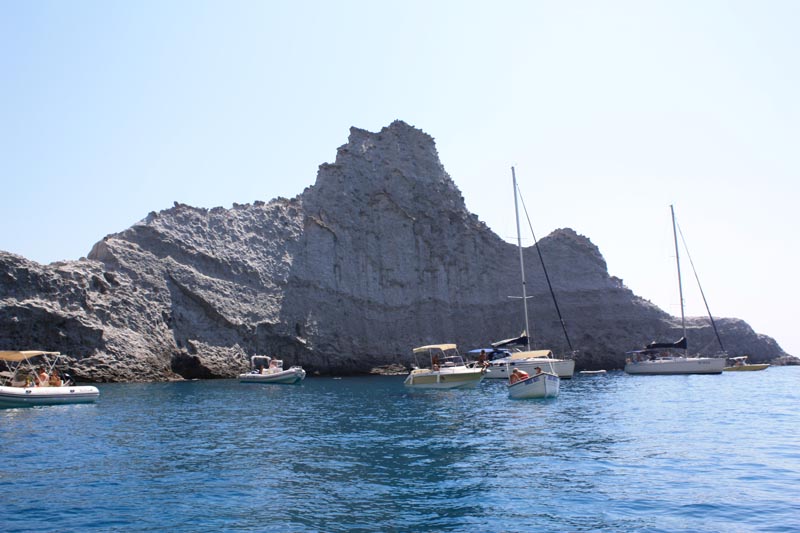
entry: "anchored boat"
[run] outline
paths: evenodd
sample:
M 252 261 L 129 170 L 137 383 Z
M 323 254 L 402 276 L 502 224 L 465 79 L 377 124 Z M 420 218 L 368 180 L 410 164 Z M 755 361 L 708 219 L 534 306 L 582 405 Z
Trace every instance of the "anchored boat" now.
M 558 397 L 560 390 L 560 379 L 555 374 L 543 372 L 539 369 L 533 376 L 523 377 L 523 379 L 515 380 L 513 370 L 508 386 L 508 392 L 509 398 L 514 399 L 541 398 L 549 398 Z M 522 373 L 519 369 L 517 373 Z
M 560 379 L 553 367 L 552 353 L 549 349 L 533 353 L 530 349 L 530 340 L 527 334 L 529 327 L 524 261 L 523 255 L 519 220 L 518 199 L 519 194 L 514 167 L 511 167 L 514 192 L 514 199 L 520 268 L 521 274 L 523 307 L 524 311 L 525 331 L 520 339 L 524 337 L 528 349 L 527 354 L 521 359 L 514 361 L 510 355 L 504 363 L 489 369 L 490 374 L 497 372 L 509 378 L 508 385 L 509 398 L 517 399 L 528 398 L 545 398 L 558 396 L 560 389 Z M 531 359 L 539 359 L 543 361 L 540 365 L 547 365 L 548 371 L 543 373 L 539 365 L 534 367 L 534 376 L 530 377 L 528 373 L 512 366 L 525 360 L 529 363 Z M 574 361 L 570 361 L 572 365 L 568 372 L 570 378 L 574 370 Z M 492 345 L 496 348 L 506 342 L 502 341 Z M 540 253 L 543 270 L 545 267 Z
M 284 364 L 282 360 L 264 356 L 251 356 L 251 371 L 247 373 L 239 375 L 239 382 L 244 383 L 283 384 L 293 384 L 298 383 L 306 377 L 306 372 L 301 366 L 293 366 L 288 369 L 283 368 Z
M 0 374 L 0 408 L 8 408 L 95 402 L 99 397 L 99 390 L 93 386 L 79 386 L 74 384 L 67 374 L 60 375 L 57 367 L 61 354 L 58 352 L 30 351 L 0 351 L 0 361 L 4 362 L 9 370 Z
M 492 344 L 493 349 L 485 350 L 487 359 L 487 372 L 486 379 L 509 379 L 511 370 L 518 368 L 530 374 L 534 372 L 536 367 L 546 367 L 563 379 L 572 379 L 574 372 L 575 360 L 556 358 L 551 350 L 546 349 L 540 350 L 514 351 L 508 349 L 514 346 L 524 346 L 528 344 L 528 336 L 524 334 L 516 338 L 499 341 Z
M 723 371 L 757 371 L 764 370 L 771 365 L 767 363 L 749 363 L 747 360 L 748 356 L 729 357 Z
M 674 208 L 670 206 L 671 211 L 680 300 L 683 337 L 674 343 L 651 343 L 642 350 L 628 351 L 624 371 L 629 374 L 650 375 L 695 374 L 721 374 L 725 365 L 725 357 L 718 357 L 688 356 L 688 345 L 686 337 L 686 329 L 678 241 Z M 700 291 L 707 309 L 710 320 L 721 349 L 724 355 L 724 348 L 701 287 Z M 699 279 L 695 270 L 695 276 L 699 284 Z
M 462 357 L 459 353 L 456 344 L 440 344 L 436 345 L 428 345 L 412 349 L 415 362 L 414 366 L 404 382 L 407 387 L 422 389 L 438 389 L 471 388 L 476 387 L 484 377 L 483 368 L 470 368 L 466 366 Z

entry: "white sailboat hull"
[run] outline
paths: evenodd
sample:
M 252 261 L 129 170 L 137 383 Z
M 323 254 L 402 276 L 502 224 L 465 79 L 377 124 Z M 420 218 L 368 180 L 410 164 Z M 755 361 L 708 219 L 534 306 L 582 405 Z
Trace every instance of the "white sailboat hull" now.
M 93 403 L 99 398 L 99 390 L 93 386 L 27 387 L 0 386 L 0 408 L 27 407 L 32 406 L 83 403 Z
M 692 357 L 670 357 L 636 362 L 632 361 L 625 364 L 624 371 L 629 374 L 640 375 L 669 375 L 692 374 L 721 374 L 725 366 L 726 362 L 724 358 Z
M 514 368 L 518 368 L 530 375 L 536 374 L 536 367 L 540 367 L 542 371 L 552 372 L 562 379 L 569 379 L 573 377 L 575 364 L 574 360 L 564 359 L 551 359 L 542 358 L 538 359 L 508 360 L 507 364 L 505 359 L 491 362 L 486 373 L 486 379 L 508 379 Z
M 543 398 L 550 398 L 558 396 L 560 389 L 560 378 L 555 375 L 547 373 L 542 373 L 517 382 L 508 386 L 508 390 L 509 398 L 514 399 Z

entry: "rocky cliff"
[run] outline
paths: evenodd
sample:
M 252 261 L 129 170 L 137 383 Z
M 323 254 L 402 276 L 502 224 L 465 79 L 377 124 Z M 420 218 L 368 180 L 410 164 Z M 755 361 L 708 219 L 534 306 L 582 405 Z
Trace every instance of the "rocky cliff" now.
M 252 354 L 270 354 L 319 373 L 353 373 L 395 363 L 408 364 L 412 346 L 455 341 L 465 350 L 519 334 L 523 326 L 521 304 L 507 298 L 520 292 L 517 252 L 467 210 L 461 193 L 441 165 L 432 137 L 398 120 L 377 134 L 353 128 L 347 144 L 339 148 L 334 164 L 321 164 L 315 184 L 297 197 L 209 210 L 182 205 L 150 215 L 124 232 L 108 236 L 94 246 L 87 259 L 44 266 L 0 251 L 0 349 L 47 349 L 69 354 L 71 370 L 84 380 L 104 381 L 231 377 L 245 369 Z M 563 228 L 539 241 L 577 357 L 578 368 L 621 368 L 625 352 L 653 339 L 673 339 L 679 337 L 679 321 L 634 294 L 608 272 L 600 251 L 585 237 Z M 561 351 L 566 343 L 534 247 L 525 250 L 529 294 L 537 344 Z M 718 320 L 729 352 L 753 354 L 754 361 L 786 356 L 773 339 L 755 333 L 741 319 Z M 691 320 L 690 345 L 698 350 L 714 345 L 714 336 L 704 319 Z

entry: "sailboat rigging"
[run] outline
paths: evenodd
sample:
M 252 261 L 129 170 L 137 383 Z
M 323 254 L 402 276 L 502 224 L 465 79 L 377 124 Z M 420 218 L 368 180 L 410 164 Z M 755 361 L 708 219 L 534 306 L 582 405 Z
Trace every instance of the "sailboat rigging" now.
M 525 321 L 525 329 L 519 337 L 504 340 L 492 343 L 493 351 L 489 364 L 490 372 L 486 374 L 486 379 L 503 379 L 509 377 L 509 372 L 515 367 L 527 371 L 535 371 L 536 367 L 546 366 L 562 379 L 573 378 L 575 363 L 573 359 L 556 359 L 551 350 L 532 350 L 530 341 L 532 337 L 527 306 L 527 287 L 522 249 L 521 234 L 519 216 L 519 203 L 521 203 L 527 219 L 550 291 L 570 349 L 574 353 L 569 337 L 566 332 L 566 327 L 551 284 L 541 250 L 536 239 L 526 207 L 516 180 L 515 170 L 512 166 L 512 177 L 514 193 L 517 233 L 517 242 L 519 254 L 523 293 L 522 297 Z M 509 348 L 525 346 L 527 350 L 509 352 Z
M 548 358 L 539 364 L 548 364 L 548 371 L 542 371 L 541 366 L 535 366 L 533 376 L 521 371 L 514 360 L 506 361 L 504 367 L 509 380 L 508 389 L 509 397 L 517 399 L 528 398 L 546 398 L 558 396 L 560 387 L 560 379 L 553 369 L 552 361 Z M 529 321 L 527 305 L 527 290 L 525 278 L 524 257 L 522 249 L 518 203 L 518 190 L 514 167 L 511 167 L 514 190 L 514 199 L 519 257 L 523 296 L 523 303 L 526 335 L 529 330 Z M 529 335 L 526 340 L 528 347 L 528 353 L 531 353 Z M 491 365 L 498 369 L 503 367 Z M 515 367 L 512 372 L 511 366 Z
M 629 374 L 721 374 L 725 365 L 725 358 L 707 357 L 688 357 L 688 344 L 686 336 L 686 326 L 679 251 L 678 242 L 678 233 L 674 207 L 670 205 L 679 289 L 681 313 L 682 338 L 673 343 L 651 343 L 642 350 L 636 350 L 626 353 L 627 358 L 624 370 Z M 676 355 L 676 350 L 682 350 L 682 355 Z M 716 334 L 716 325 L 714 329 Z
M 723 353 L 726 352 L 723 344 L 715 321 L 711 312 L 698 275 L 696 270 L 683 234 L 679 224 L 677 224 L 678 233 L 679 233 L 685 250 L 694 274 L 702 298 L 709 318 L 717 340 L 719 344 L 720 348 Z
M 537 251 L 547 284 L 568 346 L 571 353 L 575 352 L 571 343 L 562 314 L 560 310 L 544 260 L 543 255 L 537 241 L 525 204 L 518 186 L 515 181 L 516 192 L 519 192 L 520 200 L 534 241 L 534 245 Z M 530 342 L 528 342 L 528 348 L 530 351 Z M 521 254 L 521 241 L 519 244 Z M 517 195 L 515 192 L 515 202 Z M 518 236 L 519 234 L 519 224 L 518 226 Z

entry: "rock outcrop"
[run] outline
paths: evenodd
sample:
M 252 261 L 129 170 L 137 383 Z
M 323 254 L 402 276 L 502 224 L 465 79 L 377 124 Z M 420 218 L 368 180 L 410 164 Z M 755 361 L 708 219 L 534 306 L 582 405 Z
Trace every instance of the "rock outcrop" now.
M 452 341 L 465 348 L 480 347 L 494 340 L 518 335 L 523 327 L 521 304 L 507 298 L 520 292 L 517 252 L 466 209 L 461 193 L 441 165 L 432 137 L 398 120 L 378 133 L 351 128 L 349 143 L 339 148 L 335 163 L 320 165 L 316 183 L 295 198 L 204 210 L 180 204 L 149 216 L 124 232 L 108 236 L 94 245 L 87 259 L 43 265 L 0 251 L 0 349 L 48 349 L 68 354 L 72 372 L 85 381 L 110 381 L 232 377 L 246 368 L 251 354 L 271 354 L 318 373 L 356 373 L 391 364 L 408 364 L 411 346 Z M 654 339 L 678 338 L 679 321 L 628 290 L 619 279 L 610 276 L 600 251 L 585 237 L 561 228 L 539 242 L 581 368 L 621 368 L 625 351 Z M 534 247 L 524 250 L 536 343 L 560 350 L 566 345 Z M 739 319 L 718 320 L 730 353 L 749 353 L 754 361 L 786 356 L 773 339 L 759 335 Z M 699 350 L 713 345 L 714 336 L 705 320 L 691 319 L 690 345 Z

